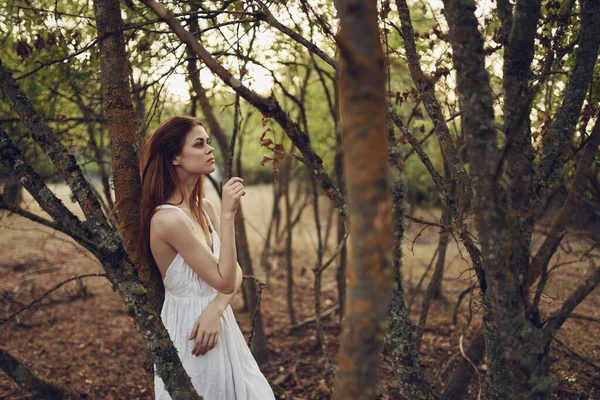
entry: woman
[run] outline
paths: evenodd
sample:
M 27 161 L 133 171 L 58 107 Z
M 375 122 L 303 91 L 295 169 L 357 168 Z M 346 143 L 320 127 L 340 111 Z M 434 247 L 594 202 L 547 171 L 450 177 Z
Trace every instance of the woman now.
M 223 187 L 221 214 L 219 218 L 213 204 L 202 197 L 204 176 L 215 171 L 214 149 L 203 125 L 192 117 L 176 116 L 161 123 L 144 148 L 142 166 L 142 197 L 140 206 L 141 220 L 140 248 L 143 257 L 158 268 L 163 278 L 165 294 L 161 317 L 197 392 L 207 400 L 274 399 L 273 393 L 247 346 L 229 304 L 242 281 L 242 271 L 236 261 L 234 219 L 240 199 L 245 193 L 241 178 L 232 178 Z M 160 377 L 155 376 L 155 399 L 171 399 Z

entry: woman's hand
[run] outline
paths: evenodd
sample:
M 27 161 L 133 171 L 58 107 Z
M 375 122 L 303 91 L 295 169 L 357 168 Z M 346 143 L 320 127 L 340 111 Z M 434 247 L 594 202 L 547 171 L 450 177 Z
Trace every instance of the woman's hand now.
M 221 213 L 222 219 L 233 219 L 237 211 L 238 206 L 241 198 L 246 193 L 242 183 L 244 180 L 238 177 L 233 177 L 223 186 L 222 191 L 222 209 Z
M 216 346 L 218 341 L 220 330 L 220 318 L 221 314 L 218 309 L 218 307 L 212 307 L 210 305 L 204 310 L 195 323 L 188 340 L 194 340 L 194 345 L 191 353 L 196 356 L 203 355 Z

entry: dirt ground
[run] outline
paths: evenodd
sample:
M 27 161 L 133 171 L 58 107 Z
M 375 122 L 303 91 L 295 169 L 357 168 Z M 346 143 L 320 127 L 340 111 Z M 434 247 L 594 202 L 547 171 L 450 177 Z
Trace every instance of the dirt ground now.
M 15 320 L 0 326 L 0 346 L 18 358 L 42 377 L 90 398 L 115 399 L 151 399 L 151 384 L 143 368 L 144 354 L 142 343 L 130 317 L 125 314 L 122 299 L 101 276 L 68 283 Z M 97 261 L 65 236 L 18 217 L 4 214 L 0 217 L 0 302 L 2 319 L 27 304 L 61 281 L 80 274 L 103 272 Z M 262 369 L 280 399 L 329 399 L 333 385 L 333 375 L 317 342 L 314 324 L 291 332 L 286 300 L 286 276 L 284 263 L 276 263 L 263 295 L 262 312 L 272 358 Z M 443 284 L 444 299 L 432 304 L 423 339 L 421 358 L 429 381 L 437 391 L 442 390 L 460 357 L 459 342 L 462 335 L 466 346 L 479 325 L 480 315 L 477 296 L 462 302 L 456 326 L 451 321 L 458 295 L 472 283 L 473 277 L 461 255 L 461 247 L 452 242 L 449 247 Z M 314 315 L 313 276 L 311 269 L 315 262 L 317 246 L 312 211 L 308 207 L 301 221 L 294 231 L 293 257 L 295 274 L 294 304 L 299 322 Z M 551 351 L 552 373 L 558 384 L 554 393 L 556 399 L 600 399 L 600 371 L 581 360 L 555 341 Z M 543 316 L 557 309 L 592 266 L 577 260 L 590 244 L 572 234 L 553 263 L 560 265 L 551 276 L 542 301 Z M 418 319 L 423 291 L 416 287 L 437 246 L 437 231 L 432 227 L 419 234 L 422 227 L 412 223 L 406 232 L 404 265 L 403 269 L 407 301 L 414 297 L 411 317 L 414 323 Z M 576 314 L 592 319 L 570 319 L 560 331 L 559 339 L 571 349 L 596 365 L 600 364 L 600 294 L 597 289 L 576 310 Z M 264 279 L 265 271 L 258 263 L 272 202 L 270 186 L 252 186 L 243 202 L 256 275 Z M 383 359 L 380 370 L 380 399 L 400 399 L 389 363 Z M 325 272 L 321 306 L 326 310 L 337 304 L 335 265 Z M 324 320 L 328 354 L 335 359 L 340 329 L 338 315 Z M 0 399 L 18 399 L 30 396 L 0 371 Z M 238 296 L 232 306 L 243 332 L 247 335 L 250 325 L 250 316 L 242 310 L 242 299 Z M 487 368 L 483 363 L 469 388 L 468 399 L 476 399 Z M 66 188 L 60 185 L 53 188 L 71 209 L 81 215 L 75 204 L 71 203 Z M 417 215 L 430 220 L 439 220 L 439 212 L 435 211 L 419 211 Z M 327 200 L 323 198 L 321 218 L 325 226 L 327 218 Z M 39 212 L 31 199 L 27 198 L 28 209 Z M 208 191 L 207 196 L 218 205 L 215 192 Z M 333 250 L 335 235 L 332 231 L 330 243 Z M 466 325 L 472 311 L 472 323 Z

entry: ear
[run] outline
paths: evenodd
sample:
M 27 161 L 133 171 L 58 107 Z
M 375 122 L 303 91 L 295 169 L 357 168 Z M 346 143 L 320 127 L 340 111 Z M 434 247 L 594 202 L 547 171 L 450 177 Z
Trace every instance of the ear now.
M 178 156 L 174 156 L 172 160 L 172 164 L 177 166 L 180 165 L 181 155 L 176 155 Z

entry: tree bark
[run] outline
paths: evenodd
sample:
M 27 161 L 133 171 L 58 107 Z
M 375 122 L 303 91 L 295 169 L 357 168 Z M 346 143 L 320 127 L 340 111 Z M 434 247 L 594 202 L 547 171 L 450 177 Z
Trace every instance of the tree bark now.
M 160 272 L 149 265 L 138 264 L 135 259 L 139 226 L 139 200 L 141 193 L 141 183 L 139 169 L 139 142 L 136 127 L 136 115 L 131 98 L 129 75 L 130 68 L 126 53 L 123 32 L 123 23 L 121 16 L 120 4 L 118 0 L 94 0 L 94 8 L 100 41 L 101 83 L 103 94 L 103 108 L 109 134 L 115 196 L 119 218 L 121 235 L 127 252 L 132 256 L 140 277 L 145 284 L 155 312 L 160 313 L 164 296 L 164 289 Z
M 471 340 L 469 347 L 465 353 L 469 359 L 461 358 L 456 367 L 454 373 L 446 385 L 442 394 L 441 400 L 462 400 L 465 396 L 469 385 L 475 372 L 474 368 L 471 362 L 476 366 L 480 363 L 484 356 L 485 350 L 485 342 L 483 330 L 481 328 Z
M 386 112 L 384 60 L 378 27 L 376 1 L 341 0 L 335 2 L 340 18 L 340 30 L 338 39 L 342 46 L 339 62 L 339 85 L 342 125 L 344 133 L 344 168 L 347 185 L 349 211 L 352 216 L 349 225 L 351 245 L 347 277 L 348 287 L 345 319 L 343 324 L 334 394 L 335 399 L 374 398 L 377 390 L 377 373 L 383 341 L 392 277 L 392 228 L 389 216 L 392 208 L 389 189 L 386 179 L 388 168 L 386 149 L 387 116 Z
M 390 184 L 393 206 L 393 252 L 394 280 L 388 319 L 389 325 L 385 335 L 384 352 L 392 364 L 399 391 L 405 399 L 428 400 L 433 398 L 427 382 L 420 362 L 418 349 L 412 331 L 412 326 L 407 309 L 405 305 L 402 277 L 402 241 L 404 234 L 404 208 L 405 194 L 404 187 L 405 183 L 401 151 L 392 126 L 388 127 L 388 157 L 391 168 L 391 177 Z
M 527 319 L 519 278 L 507 264 L 505 243 L 509 240 L 509 228 L 503 202 L 505 194 L 495 178 L 499 158 L 494 118 L 493 97 L 488 74 L 485 68 L 483 42 L 474 12 L 476 7 L 473 1 L 445 0 L 445 13 L 450 29 L 450 39 L 453 50 L 453 59 L 457 72 L 457 80 L 463 127 L 467 140 L 470 168 L 473 175 L 475 196 L 473 202 L 486 273 L 487 288 L 486 295 L 490 303 L 493 317 L 498 327 L 498 332 L 504 346 L 512 383 L 512 395 L 514 399 L 547 399 L 555 385 L 544 361 L 545 354 L 542 341 L 542 332 Z

